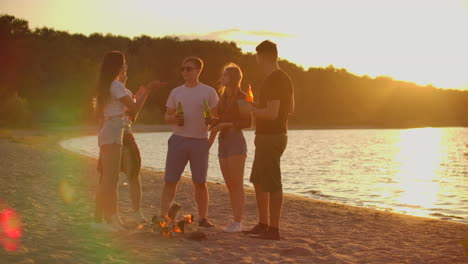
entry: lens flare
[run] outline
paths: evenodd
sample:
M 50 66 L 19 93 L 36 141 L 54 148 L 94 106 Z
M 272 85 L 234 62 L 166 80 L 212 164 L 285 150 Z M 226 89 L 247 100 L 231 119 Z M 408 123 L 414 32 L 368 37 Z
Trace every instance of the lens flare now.
M 60 184 L 60 190 L 61 196 L 64 202 L 68 204 L 72 203 L 74 201 L 75 195 L 75 191 L 71 185 L 65 180 L 62 180 Z
M 21 237 L 21 225 L 20 220 L 16 213 L 11 209 L 8 208 L 3 210 L 0 216 L 0 220 L 3 232 L 10 238 L 15 239 L 17 239 Z
M 6 251 L 11 251 L 9 252 L 15 251 L 19 248 L 17 240 L 11 239 L 12 238 L 2 237 L 0 234 L 0 244 L 3 246 Z
M 19 217 L 13 209 L 9 208 L 6 208 L 1 211 L 0 216 L 0 242 L 6 251 L 16 251 L 18 248 L 19 240 L 22 235 L 21 225 L 22 227 L 21 222 Z

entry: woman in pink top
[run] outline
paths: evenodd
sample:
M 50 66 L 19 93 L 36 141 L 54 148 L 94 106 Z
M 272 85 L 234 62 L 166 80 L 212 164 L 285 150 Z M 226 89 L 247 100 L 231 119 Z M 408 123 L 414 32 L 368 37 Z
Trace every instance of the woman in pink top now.
M 242 228 L 241 223 L 243 215 L 244 203 L 244 194 L 243 181 L 245 163 L 247 154 L 247 145 L 243 134 L 242 129 L 251 127 L 252 119 L 250 114 L 240 114 L 238 100 L 246 100 L 248 95 L 241 90 L 242 72 L 238 65 L 230 63 L 224 69 L 221 79 L 221 86 L 219 90 L 220 98 L 217 110 L 217 115 L 219 119 L 216 125 L 211 129 L 210 144 L 212 144 L 219 131 L 218 144 L 218 154 L 220 167 L 229 192 L 233 214 L 233 221 L 229 222 L 224 229 L 225 232 L 241 232 Z

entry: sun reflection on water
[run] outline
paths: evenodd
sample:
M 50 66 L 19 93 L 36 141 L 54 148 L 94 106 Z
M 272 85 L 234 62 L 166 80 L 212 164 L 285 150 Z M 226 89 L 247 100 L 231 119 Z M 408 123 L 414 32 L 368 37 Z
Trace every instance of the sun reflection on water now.
M 443 134 L 442 129 L 436 128 L 420 128 L 418 129 L 403 130 L 400 135 L 400 139 L 396 146 L 400 149 L 396 154 L 395 160 L 399 165 L 399 169 L 394 178 L 394 181 L 401 192 L 397 200 L 399 204 L 396 205 L 397 209 L 405 211 L 414 215 L 425 215 L 421 209 L 434 208 L 440 188 L 439 180 L 444 175 L 441 166 L 447 153 L 444 149 Z

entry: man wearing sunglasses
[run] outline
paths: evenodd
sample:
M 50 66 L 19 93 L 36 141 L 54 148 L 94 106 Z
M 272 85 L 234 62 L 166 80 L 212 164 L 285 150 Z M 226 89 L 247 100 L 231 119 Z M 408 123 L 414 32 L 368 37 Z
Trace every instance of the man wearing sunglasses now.
M 206 183 L 208 166 L 209 145 L 208 140 L 208 127 L 205 123 L 204 114 L 204 101 L 206 101 L 211 109 L 212 114 L 216 111 L 216 107 L 219 99 L 215 89 L 198 81 L 203 68 L 203 61 L 197 57 L 187 57 L 183 62 L 180 70 L 185 83 L 171 91 L 166 104 L 167 109 L 165 116 L 166 122 L 173 125 L 173 133 L 168 141 L 168 149 L 166 161 L 165 180 L 161 200 L 161 216 L 165 217 L 175 196 L 177 185 L 184 170 L 189 161 L 192 176 L 192 180 L 195 188 L 195 199 L 198 207 L 199 219 L 199 226 L 204 227 L 214 227 L 213 223 L 207 219 L 209 196 Z M 183 111 L 183 116 L 177 113 L 180 104 Z M 183 118 L 183 122 L 179 119 Z

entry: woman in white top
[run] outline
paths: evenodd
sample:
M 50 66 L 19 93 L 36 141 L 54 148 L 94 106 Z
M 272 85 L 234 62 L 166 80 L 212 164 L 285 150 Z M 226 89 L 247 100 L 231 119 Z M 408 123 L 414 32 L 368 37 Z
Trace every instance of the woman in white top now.
M 121 163 L 123 139 L 125 130 L 130 130 L 131 119 L 135 119 L 142 107 L 151 89 L 160 87 L 161 83 L 158 81 L 153 81 L 145 86 L 140 86 L 134 100 L 131 91 L 126 88 L 124 84 L 127 78 L 127 67 L 124 54 L 117 51 L 107 52 L 102 63 L 98 82 L 97 91 L 96 110 L 101 124 L 98 139 L 98 143 L 100 148 L 99 161 L 101 176 L 96 196 L 96 221 L 99 223 L 102 217 L 105 221 L 102 225 L 111 230 L 123 230 L 122 223 L 118 214 L 117 202 L 118 198 L 118 189 L 119 173 L 121 169 Z

